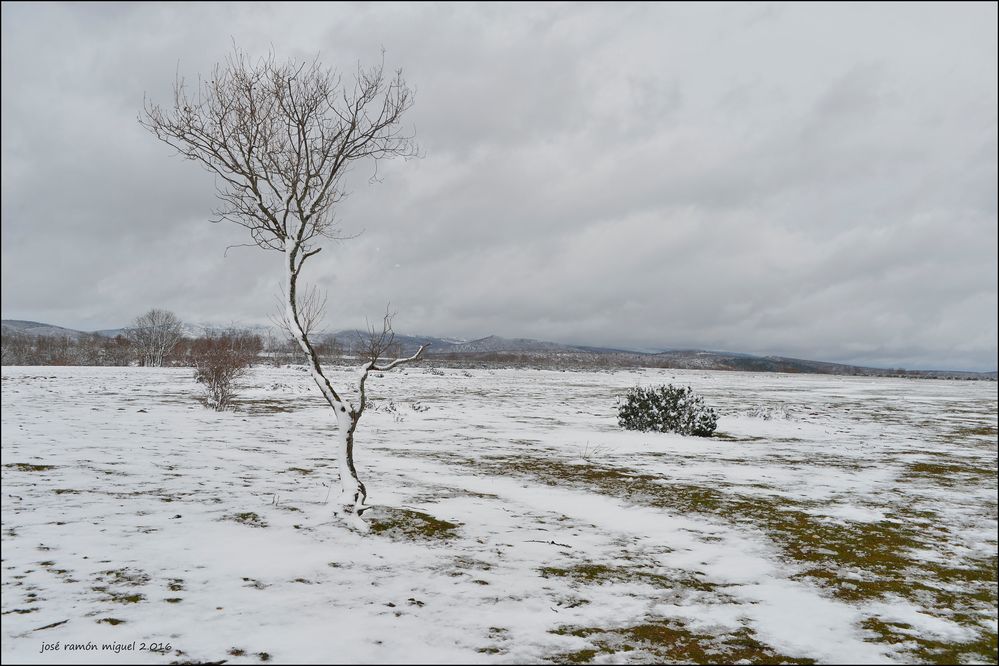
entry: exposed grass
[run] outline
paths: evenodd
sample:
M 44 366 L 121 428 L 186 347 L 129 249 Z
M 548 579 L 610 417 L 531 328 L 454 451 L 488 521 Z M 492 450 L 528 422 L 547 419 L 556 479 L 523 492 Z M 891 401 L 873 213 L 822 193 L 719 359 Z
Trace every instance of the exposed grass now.
M 283 413 L 288 413 L 300 410 L 305 408 L 311 406 L 310 401 L 302 401 L 287 399 L 280 399 L 272 398 L 270 399 L 263 398 L 259 399 L 236 399 L 231 402 L 237 411 L 247 413 L 253 415 Z
M 141 594 L 124 594 L 112 592 L 109 600 L 116 603 L 127 604 L 133 604 L 144 600 L 145 596 Z
M 999 433 L 996 426 L 990 425 L 974 425 L 960 427 L 955 430 L 954 434 L 959 437 L 985 437 L 996 438 Z
M 752 442 L 763 441 L 765 438 L 754 436 L 741 437 L 722 431 L 716 431 L 710 436 L 714 439 L 718 439 L 726 441 L 741 442 Z
M 50 470 L 56 467 L 53 465 L 32 464 L 26 463 L 10 463 L 3 466 L 6 468 L 24 472 L 40 472 Z
M 259 515 L 254 512 L 243 512 L 240 513 L 224 516 L 223 519 L 228 520 L 250 526 L 252 527 L 263 528 L 267 527 L 267 523 Z
M 946 487 L 960 486 L 970 483 L 979 484 L 987 479 L 996 477 L 996 470 L 973 465 L 962 462 L 949 461 L 950 462 L 921 462 L 910 464 L 902 480 L 917 480 L 928 482 Z
M 877 618 L 869 618 L 861 624 L 873 635 L 869 640 L 897 645 L 912 658 L 914 662 L 937 664 L 996 663 L 999 650 L 995 634 L 982 633 L 974 640 L 961 642 L 959 641 L 947 643 L 926 638 L 908 624 L 895 622 L 885 622 Z
M 510 455 L 463 459 L 462 463 L 496 475 L 519 474 L 553 486 L 575 486 L 637 504 L 663 509 L 678 514 L 703 514 L 764 531 L 779 548 L 782 556 L 802 571 L 794 577 L 814 583 L 846 602 L 874 601 L 897 596 L 918 604 L 924 611 L 974 630 L 980 638 L 966 643 L 936 644 L 934 649 L 964 654 L 970 659 L 995 661 L 995 626 L 984 626 L 980 617 L 994 616 L 997 605 L 996 558 L 974 559 L 969 557 L 945 566 L 913 555 L 924 548 L 946 552 L 951 536 L 944 522 L 931 512 L 920 513 L 910 506 L 897 506 L 880 522 L 836 521 L 808 512 L 821 504 L 774 495 L 746 495 L 722 489 L 666 480 L 658 476 L 592 461 L 582 462 L 520 452 Z M 695 584 L 699 581 L 671 581 L 666 577 L 590 563 L 564 569 L 545 567 L 542 576 L 564 576 L 596 584 L 611 581 L 644 582 L 655 585 Z M 916 473 L 944 486 L 956 474 L 973 474 L 975 484 L 984 482 L 983 476 L 952 463 L 916 463 Z
M 365 517 L 368 521 L 372 533 L 383 535 L 396 540 L 413 541 L 427 541 L 448 540 L 456 536 L 459 524 L 439 519 L 422 512 L 410 509 L 386 507 L 376 507 L 366 512 Z
M 19 614 L 27 614 L 39 611 L 39 607 L 32 607 L 30 608 L 18 609 L 14 609 L 0 613 L 0 615 Z
M 664 589 L 683 588 L 691 588 L 703 591 L 715 591 L 719 586 L 684 573 L 678 573 L 674 576 L 647 571 L 639 564 L 627 566 L 613 566 L 591 562 L 585 562 L 566 567 L 545 566 L 538 569 L 542 578 L 565 578 L 583 584 L 630 583 L 641 583 Z
M 149 582 L 150 576 L 142 571 L 124 567 L 119 569 L 107 570 L 98 573 L 95 577 L 98 580 L 112 585 L 140 586 Z
M 814 660 L 786 655 L 759 641 L 750 629 L 744 628 L 732 633 L 717 635 L 700 634 L 690 631 L 681 621 L 664 619 L 652 619 L 642 624 L 619 628 L 581 627 L 563 626 L 553 630 L 554 634 L 587 639 L 591 645 L 585 648 L 548 657 L 548 661 L 563 664 L 591 663 L 598 655 L 628 654 L 627 661 L 634 663 L 683 663 L 706 664 L 744 663 L 765 664 L 814 664 Z

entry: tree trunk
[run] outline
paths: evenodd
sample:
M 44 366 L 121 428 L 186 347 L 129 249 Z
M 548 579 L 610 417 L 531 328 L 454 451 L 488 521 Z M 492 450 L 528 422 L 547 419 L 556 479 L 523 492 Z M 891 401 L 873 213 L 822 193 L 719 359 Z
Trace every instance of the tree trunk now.
M 358 479 L 353 462 L 353 432 L 356 425 L 353 409 L 334 391 L 323 373 L 316 353 L 300 323 L 296 293 L 297 275 L 292 252 L 289 248 L 286 252 L 287 290 L 286 318 L 291 333 L 305 354 L 310 375 L 335 413 L 338 426 L 336 436 L 336 454 L 340 479 L 340 494 L 336 501 L 336 513 L 342 517 L 348 525 L 362 532 L 368 532 L 368 527 L 360 515 L 360 509 L 366 497 L 364 486 Z
M 353 461 L 353 433 L 356 423 L 352 415 L 352 410 L 341 411 L 341 407 L 346 407 L 341 403 L 340 407 L 336 408 L 338 426 L 337 439 L 337 458 L 341 489 L 341 494 L 338 501 L 338 511 L 351 526 L 362 531 L 368 531 L 367 525 L 359 515 L 366 497 L 366 489 L 359 479 Z

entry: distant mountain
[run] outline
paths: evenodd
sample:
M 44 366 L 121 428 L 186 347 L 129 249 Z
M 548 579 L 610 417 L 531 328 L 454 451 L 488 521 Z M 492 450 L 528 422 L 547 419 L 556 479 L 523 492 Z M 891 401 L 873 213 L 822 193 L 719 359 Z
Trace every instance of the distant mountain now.
M 193 338 L 200 338 L 214 332 L 221 332 L 231 329 L 248 332 L 266 338 L 269 334 L 279 337 L 284 336 L 277 327 L 269 325 L 245 325 L 233 322 L 225 324 L 206 322 L 198 323 L 182 323 L 182 333 L 184 337 Z
M 93 330 L 93 334 L 103 337 L 113 338 L 120 335 L 124 335 L 128 332 L 126 328 L 117 328 L 115 329 L 105 329 L 94 331 Z
M 597 353 L 622 351 L 604 348 L 575 346 L 552 342 L 525 338 L 506 338 L 498 336 L 491 336 L 469 341 L 457 339 L 426 336 L 412 336 L 396 334 L 394 340 L 402 346 L 403 353 L 412 354 L 423 344 L 430 344 L 426 352 L 429 355 L 456 354 L 460 355 L 502 353 L 578 353 L 582 352 Z M 343 330 L 334 334 L 338 340 L 349 345 L 360 337 L 366 337 L 368 333 L 357 330 Z
M 235 328 L 264 336 L 269 332 L 275 335 L 279 334 L 279 330 L 273 326 L 257 325 L 219 325 L 208 323 L 182 323 L 182 336 L 193 338 L 205 336 L 209 331 L 222 330 L 229 328 Z M 96 330 L 89 332 L 75 331 L 71 329 L 63 329 L 59 327 L 50 327 L 62 331 L 68 331 L 77 335 L 95 335 L 112 338 L 128 334 L 128 327 Z M 22 333 L 35 334 L 31 331 L 21 330 Z M 53 335 L 69 335 L 66 333 L 56 333 Z M 11 320 L 3 320 L 4 325 Z
M 422 344 L 430 344 L 427 353 L 439 353 L 440 349 L 446 348 L 465 342 L 452 338 L 445 338 L 429 336 L 417 336 L 403 335 L 396 333 L 395 342 L 402 346 L 402 354 L 411 354 L 416 352 Z M 349 330 L 341 330 L 331 334 L 335 338 L 348 349 L 356 345 L 359 339 L 365 339 L 369 334 L 365 331 L 353 329 Z
M 896 373 L 883 369 L 776 356 L 757 356 L 743 353 L 699 350 L 630 350 L 602 347 L 571 345 L 534 339 L 491 336 L 469 341 L 452 338 L 395 334 L 395 339 L 404 355 L 411 355 L 423 344 L 430 344 L 426 353 L 429 358 L 487 361 L 505 360 L 549 364 L 556 362 L 570 366 L 595 366 L 606 367 L 625 366 L 715 370 L 722 370 L 876 376 L 888 374 L 959 379 L 997 379 L 996 371 L 983 373 L 960 371 L 900 371 Z M 122 328 L 85 332 L 33 321 L 1 320 L 2 333 L 78 339 L 82 336 L 94 334 L 109 337 L 126 333 L 128 329 Z M 201 337 L 209 331 L 237 328 L 261 335 L 282 339 L 287 335 L 278 327 L 265 325 L 241 325 L 185 324 L 183 330 L 186 337 Z M 331 334 L 348 352 L 368 333 L 358 330 L 341 330 Z
M 77 339 L 86 334 L 80 331 L 38 322 L 18 320 L 1 320 L 0 325 L 3 334 L 23 334 L 32 336 L 53 337 L 65 337 L 73 339 Z
M 761 357 L 743 353 L 696 350 L 671 350 L 649 355 L 654 361 L 667 363 L 672 367 L 694 369 L 720 369 L 771 372 L 807 372 L 823 374 L 866 374 L 857 371 L 884 371 L 871 368 L 774 356 Z
M 497 336 L 489 336 L 484 338 L 466 342 L 443 345 L 429 349 L 430 353 L 438 354 L 443 353 L 461 354 L 478 353 L 514 352 L 579 352 L 580 348 L 570 346 L 552 342 L 523 338 L 505 338 Z

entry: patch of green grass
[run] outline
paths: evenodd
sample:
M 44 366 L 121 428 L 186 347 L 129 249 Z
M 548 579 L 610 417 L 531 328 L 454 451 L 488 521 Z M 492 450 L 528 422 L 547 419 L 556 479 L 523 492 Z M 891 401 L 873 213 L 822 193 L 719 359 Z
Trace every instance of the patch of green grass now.
M 967 485 L 969 482 L 979 484 L 984 481 L 996 478 L 996 467 L 987 468 L 960 463 L 950 462 L 943 463 L 927 462 L 918 462 L 910 465 L 901 479 L 910 480 L 916 479 L 931 482 L 945 487 L 962 486 Z
M 427 541 L 448 540 L 456 537 L 459 524 L 439 519 L 422 512 L 409 509 L 385 507 L 376 507 L 366 512 L 365 516 L 369 521 L 370 531 L 375 534 L 380 534 L 394 539 L 408 541 Z
M 591 562 L 575 564 L 567 568 L 547 566 L 539 568 L 540 575 L 544 578 L 564 578 L 584 584 L 627 583 L 643 583 L 659 588 L 692 588 L 704 591 L 714 591 L 719 586 L 689 575 L 679 575 L 675 577 L 651 572 L 642 569 L 640 564 L 628 566 L 612 566 Z
M 114 626 L 125 623 L 125 620 L 114 618 L 103 618 L 96 621 L 99 623 L 105 623 Z
M 145 596 L 141 594 L 124 594 L 112 592 L 110 595 L 110 601 L 123 604 L 130 604 L 137 603 L 144 600 Z
M 904 652 L 912 657 L 913 662 L 937 664 L 996 663 L 999 658 L 999 645 L 995 634 L 983 634 L 971 641 L 943 642 L 927 638 L 907 624 L 883 621 L 877 618 L 868 618 L 862 624 L 873 636 L 867 641 L 885 643 L 901 646 Z
M 14 609 L 0 613 L 0 615 L 19 614 L 28 614 L 40 610 L 36 607 L 30 607 L 32 608 L 18 609 Z
M 244 512 L 225 516 L 222 519 L 228 520 L 250 526 L 252 527 L 263 528 L 267 527 L 267 523 L 255 512 Z
M 18 471 L 29 472 L 40 472 L 50 470 L 56 467 L 52 465 L 47 465 L 23 463 L 13 463 L 4 465 L 5 468 L 13 469 Z
M 548 661 L 563 664 L 591 663 L 598 655 L 611 655 L 621 653 L 635 653 L 626 659 L 631 662 L 714 664 L 734 663 L 775 664 L 814 664 L 814 660 L 786 655 L 756 639 L 755 634 L 747 627 L 725 635 L 692 633 L 681 621 L 666 619 L 651 619 L 645 623 L 629 627 L 611 628 L 561 626 L 550 633 L 587 639 L 591 643 L 590 647 L 547 657 Z
M 94 577 L 98 580 L 111 585 L 119 585 L 138 586 L 143 585 L 149 582 L 150 576 L 143 571 L 124 567 L 123 568 L 101 571 Z
M 546 658 L 547 660 L 557 664 L 587 664 L 592 662 L 599 652 L 595 649 L 583 649 L 577 651 L 557 654 Z
M 992 425 L 982 425 L 978 426 L 966 426 L 955 429 L 954 434 L 959 437 L 985 437 L 996 438 L 999 433 L 996 426 Z

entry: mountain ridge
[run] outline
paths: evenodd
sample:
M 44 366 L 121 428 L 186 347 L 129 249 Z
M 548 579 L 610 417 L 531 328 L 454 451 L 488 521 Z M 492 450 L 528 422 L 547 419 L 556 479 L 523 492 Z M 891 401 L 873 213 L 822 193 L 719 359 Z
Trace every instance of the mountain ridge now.
M 761 356 L 747 353 L 693 349 L 664 349 L 660 351 L 640 351 L 609 347 L 567 344 L 529 338 L 508 338 L 492 335 L 472 340 L 427 336 L 396 334 L 395 340 L 404 355 L 412 354 L 423 344 L 429 344 L 426 354 L 429 358 L 483 360 L 514 360 L 518 361 L 554 359 L 615 363 L 625 366 L 645 365 L 683 369 L 728 370 L 854 375 L 885 374 L 889 369 L 771 355 Z M 1 333 L 49 337 L 65 337 L 76 340 L 89 335 L 112 337 L 127 332 L 127 328 L 82 331 L 36 321 L 5 319 L 0 321 Z M 184 323 L 183 330 L 185 337 L 199 337 L 212 329 L 239 328 L 263 335 L 272 334 L 283 335 L 278 327 L 261 325 L 245 326 L 222 326 Z M 921 376 L 976 379 L 996 379 L 997 371 L 927 370 L 896 371 L 900 374 L 917 373 Z M 320 337 L 332 336 L 349 348 L 359 336 L 366 336 L 366 332 L 355 329 L 344 329 Z

